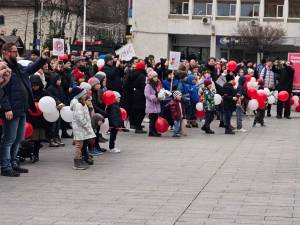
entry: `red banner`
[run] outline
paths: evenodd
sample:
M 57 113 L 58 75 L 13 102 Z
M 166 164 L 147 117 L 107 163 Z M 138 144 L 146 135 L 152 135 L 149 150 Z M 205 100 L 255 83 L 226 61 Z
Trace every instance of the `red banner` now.
M 300 89 L 300 53 L 289 53 L 288 56 L 288 60 L 292 62 L 293 64 L 294 70 L 295 68 L 294 81 L 293 88 L 296 89 Z

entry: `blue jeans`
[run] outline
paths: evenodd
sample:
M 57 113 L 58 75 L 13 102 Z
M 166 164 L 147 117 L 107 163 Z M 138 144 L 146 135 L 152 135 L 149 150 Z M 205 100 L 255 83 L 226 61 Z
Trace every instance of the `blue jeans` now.
M 16 162 L 17 155 L 19 148 L 19 144 L 24 138 L 25 127 L 26 121 L 26 115 L 24 112 L 24 114 L 11 120 L 9 120 L 3 119 L 2 136 L 0 148 L 1 158 L 1 169 L 4 170 L 11 170 L 13 166 L 17 166 L 17 160 Z
M 237 106 L 236 110 L 237 124 L 237 129 L 242 129 L 242 120 L 244 112 L 243 111 L 242 106 Z
M 175 135 L 180 134 L 181 128 L 181 120 L 174 120 L 174 128 L 173 135 Z

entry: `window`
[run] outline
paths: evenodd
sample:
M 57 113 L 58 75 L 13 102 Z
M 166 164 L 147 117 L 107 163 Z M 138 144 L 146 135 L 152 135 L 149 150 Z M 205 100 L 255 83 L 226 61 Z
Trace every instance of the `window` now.
M 131 18 L 132 18 L 132 12 L 133 6 L 133 2 L 132 1 L 134 0 L 128 0 L 128 17 Z
M 298 0 L 289 0 L 289 17 L 292 18 L 300 18 L 300 1 Z
M 266 0 L 265 3 L 265 9 L 264 16 L 267 17 L 283 17 L 283 10 L 284 0 Z
M 258 17 L 259 15 L 259 10 L 260 4 L 259 6 L 260 0 L 242 0 L 241 5 L 241 16 L 248 17 Z
M 170 3 L 170 14 L 189 14 L 189 4 L 188 0 L 171 0 Z
M 195 0 L 194 3 L 194 15 L 200 15 L 204 16 L 208 15 L 212 15 L 212 0 Z
M 5 23 L 4 16 L 2 15 L 0 15 L 0 25 L 4 25 Z
M 235 1 L 221 0 L 219 0 L 217 4 L 217 15 L 220 16 L 235 16 L 236 14 L 236 6 Z

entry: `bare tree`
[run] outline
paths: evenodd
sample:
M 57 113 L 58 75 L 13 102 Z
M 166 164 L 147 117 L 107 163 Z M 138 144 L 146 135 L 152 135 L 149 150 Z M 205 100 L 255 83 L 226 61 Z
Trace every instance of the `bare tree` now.
M 263 25 L 257 23 L 253 23 L 249 22 L 251 23 L 242 23 L 238 24 L 237 31 L 237 32 L 240 37 L 240 43 L 245 49 L 249 50 L 256 51 L 258 56 L 258 60 L 260 60 L 261 59 L 264 52 L 270 50 L 276 46 L 278 46 L 281 42 L 286 33 L 286 31 L 282 28 L 280 24 L 273 25 L 269 24 Z

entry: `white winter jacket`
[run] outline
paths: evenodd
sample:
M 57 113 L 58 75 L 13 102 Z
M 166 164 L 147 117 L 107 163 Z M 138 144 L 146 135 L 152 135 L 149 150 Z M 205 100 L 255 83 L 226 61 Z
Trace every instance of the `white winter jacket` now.
M 76 141 L 80 141 L 95 138 L 95 134 L 92 128 L 91 120 L 88 108 L 86 105 L 84 106 L 76 99 L 72 99 L 70 107 L 73 112 L 73 118 L 72 123 L 74 140 Z

